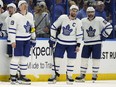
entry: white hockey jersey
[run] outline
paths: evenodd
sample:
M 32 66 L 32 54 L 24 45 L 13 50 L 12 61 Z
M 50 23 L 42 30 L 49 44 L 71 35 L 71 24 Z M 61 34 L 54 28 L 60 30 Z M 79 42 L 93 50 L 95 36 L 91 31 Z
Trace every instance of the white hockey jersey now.
M 4 18 L 3 14 L 4 13 L 0 14 L 0 30 L 6 30 L 5 22 L 5 18 Z
M 7 16 L 9 17 L 6 17 L 5 22 L 6 29 L 7 37 L 8 44 L 11 44 L 9 37 L 8 31 L 9 33 L 8 29 L 9 31 L 10 20 L 11 22 L 11 16 Z
M 9 31 L 8 29 L 9 33 L 9 37 L 11 41 L 11 43 L 16 41 L 17 40 L 23 41 L 28 40 L 30 40 L 31 36 L 30 29 L 34 27 L 34 22 L 33 15 L 29 12 L 28 11 L 26 15 L 19 14 L 21 13 L 16 13 L 12 15 L 9 27 Z
M 61 29 L 60 33 L 57 38 L 57 42 L 61 44 L 68 45 L 74 45 L 78 43 L 80 43 L 80 42 L 82 38 L 82 32 L 81 28 L 82 24 L 80 20 L 77 18 L 74 20 L 68 19 L 70 18 L 66 15 L 61 15 L 53 24 L 51 27 L 51 36 L 55 38 L 56 38 L 56 34 L 58 27 L 62 26 L 61 27 Z
M 5 37 L 6 37 L 7 33 L 6 30 L 7 28 L 5 23 L 5 19 L 7 15 L 3 15 L 6 13 L 1 13 L 0 16 L 0 36 Z
M 101 17 L 96 17 L 91 21 L 89 21 L 87 17 L 85 18 L 83 18 L 82 21 L 82 26 L 83 34 L 84 44 L 86 45 L 90 45 L 97 44 L 101 43 L 101 34 L 107 35 L 103 37 L 108 37 L 108 34 L 109 36 L 112 30 L 112 25 L 106 21 Z

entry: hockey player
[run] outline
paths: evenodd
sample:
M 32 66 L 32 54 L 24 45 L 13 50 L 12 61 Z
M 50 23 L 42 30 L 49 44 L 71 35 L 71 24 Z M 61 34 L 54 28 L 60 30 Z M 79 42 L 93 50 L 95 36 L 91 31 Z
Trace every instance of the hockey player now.
M 11 19 L 12 15 L 16 12 L 17 9 L 15 4 L 13 3 L 11 3 L 7 5 L 7 9 L 8 15 L 5 20 L 5 25 L 7 29 L 6 28 L 7 33 L 6 31 L 7 35 L 6 33 L 7 36 L 7 54 L 9 58 L 12 58 L 12 54 L 13 52 L 10 40 L 9 41 L 9 37 L 8 32 Z M 20 74 L 20 70 L 18 69 L 16 76 L 17 80 Z M 5 35 L 2 36 L 6 37 Z
M 27 69 L 27 61 L 30 54 L 30 49 L 31 45 L 30 38 L 35 39 L 36 35 L 35 37 L 35 30 L 34 26 L 33 15 L 27 11 L 28 5 L 26 1 L 23 0 L 19 1 L 18 6 L 18 7 L 20 11 L 19 12 L 12 15 L 8 32 L 9 34 L 9 38 L 11 42 L 12 46 L 14 49 L 13 57 L 12 58 L 10 64 L 10 72 L 11 80 L 11 84 L 16 84 L 17 81 L 16 76 L 17 71 L 18 67 L 19 64 L 21 75 L 19 79 L 20 79 L 20 83 L 25 84 L 30 84 L 30 79 L 29 79 L 25 77 Z
M 55 52 L 54 53 L 55 61 L 55 65 L 52 66 L 55 66 L 55 68 L 53 67 L 52 71 L 53 70 L 54 71 L 52 77 L 48 79 L 48 82 L 51 83 L 55 83 L 57 78 L 57 74 L 55 72 L 59 73 L 60 67 L 62 67 L 60 63 L 61 63 L 62 59 L 64 56 L 65 50 L 67 53 L 67 71 L 66 69 L 67 75 L 67 83 L 72 84 L 74 80 L 73 79 L 72 77 L 74 68 L 74 64 L 76 57 L 77 52 L 79 51 L 80 43 L 82 35 L 81 26 L 82 25 L 81 21 L 77 18 L 76 19 L 77 11 L 79 10 L 77 6 L 76 5 L 72 5 L 70 8 L 70 14 L 68 15 L 62 15 L 55 21 L 51 27 L 51 36 L 49 42 L 50 46 L 53 48 L 56 42 Z M 56 39 L 56 34 L 58 27 L 62 27 L 61 28 L 60 34 L 57 37 Z
M 11 3 L 7 5 L 7 10 L 9 14 L 8 13 L 8 17 L 6 17 L 5 21 L 6 31 L 7 29 L 7 34 L 6 34 L 8 38 L 7 39 L 7 53 L 9 57 L 12 57 L 12 48 L 9 38 L 8 34 L 8 30 L 10 23 L 10 22 L 12 15 L 16 12 L 16 8 L 17 9 L 15 4 L 13 3 Z M 6 36 L 4 35 L 3 35 L 4 37 Z
M 93 83 L 97 78 L 97 76 L 100 64 L 101 53 L 101 49 L 102 41 L 106 39 L 110 34 L 112 30 L 112 27 L 110 23 L 109 23 L 101 17 L 99 17 L 95 16 L 95 9 L 92 7 L 88 7 L 86 11 L 87 13 L 87 17 L 82 19 L 82 27 L 83 33 L 84 45 L 82 50 L 81 61 L 80 74 L 81 75 L 75 78 L 77 82 L 78 81 L 85 81 L 85 76 L 88 66 L 88 61 L 91 56 L 92 59 L 92 77 Z
M 3 9 L 3 4 L 2 0 L 0 0 L 0 37 L 2 37 L 6 36 L 6 32 L 5 19 L 3 14 L 3 10 L 2 7 Z

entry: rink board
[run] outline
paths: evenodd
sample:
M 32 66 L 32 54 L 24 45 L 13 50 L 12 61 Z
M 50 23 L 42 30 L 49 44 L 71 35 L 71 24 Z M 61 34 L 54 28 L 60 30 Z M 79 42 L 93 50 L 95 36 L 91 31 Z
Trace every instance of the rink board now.
M 48 40 L 37 40 L 37 43 L 35 47 L 31 49 L 31 54 L 29 58 L 28 65 L 27 77 L 28 77 L 33 81 L 47 81 L 47 79 L 51 76 L 52 70 L 51 71 L 52 63 L 52 51 L 49 47 Z M 98 80 L 116 80 L 116 41 L 104 41 L 102 47 L 102 55 L 100 64 L 100 68 L 98 76 Z M 9 76 L 9 64 L 11 59 L 6 56 L 6 43 L 7 45 L 6 39 L 0 39 L 0 80 L 5 81 L 10 81 L 8 80 Z M 66 64 L 66 52 L 63 60 L 62 58 L 61 67 L 61 72 L 60 70 L 61 75 L 58 79 L 59 81 L 63 81 L 67 78 L 65 76 Z M 74 78 L 79 75 L 80 67 L 80 63 L 81 59 L 80 54 L 81 56 L 81 51 L 80 51 L 77 56 L 76 60 L 75 61 L 75 66 L 73 78 Z M 91 70 L 92 63 L 92 59 L 90 59 L 89 62 L 89 64 L 86 79 L 89 80 L 91 79 L 91 75 L 92 69 Z M 82 46 L 81 47 L 82 49 Z

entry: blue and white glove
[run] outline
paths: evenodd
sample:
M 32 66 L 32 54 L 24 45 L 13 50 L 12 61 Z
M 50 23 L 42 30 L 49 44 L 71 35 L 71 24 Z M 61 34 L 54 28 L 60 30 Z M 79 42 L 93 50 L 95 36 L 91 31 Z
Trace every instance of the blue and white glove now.
M 109 35 L 108 35 L 106 31 L 105 31 L 101 33 L 101 40 L 104 41 L 108 38 Z
M 49 42 L 49 46 L 52 48 L 53 48 L 56 42 L 56 39 L 54 37 L 50 37 L 49 41 L 47 42 Z
M 2 30 L 1 32 L 0 30 L 0 37 L 7 37 L 7 33 L 6 30 Z
M 31 39 L 30 42 L 31 47 L 35 47 L 36 43 L 36 39 Z

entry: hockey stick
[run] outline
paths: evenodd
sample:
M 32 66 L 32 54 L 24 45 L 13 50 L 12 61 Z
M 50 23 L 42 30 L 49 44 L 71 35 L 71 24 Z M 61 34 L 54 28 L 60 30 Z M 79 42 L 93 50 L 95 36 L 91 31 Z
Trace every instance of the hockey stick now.
M 59 77 L 61 75 L 56 71 L 56 67 L 55 64 L 56 66 L 55 61 L 55 53 L 54 55 L 55 51 L 55 47 L 52 48 L 53 56 L 53 61 L 54 67 L 55 75 Z
M 40 21 L 35 27 L 35 29 L 40 25 L 43 20 L 47 15 L 46 13 L 44 16 Z

